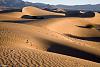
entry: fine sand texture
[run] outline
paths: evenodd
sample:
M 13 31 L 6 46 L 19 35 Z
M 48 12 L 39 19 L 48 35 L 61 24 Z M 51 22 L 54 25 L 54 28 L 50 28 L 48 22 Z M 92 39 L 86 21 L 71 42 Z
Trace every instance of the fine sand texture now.
M 70 17 L 65 17 L 64 14 L 60 13 L 56 13 L 39 9 L 39 8 L 28 6 L 29 7 L 24 7 L 22 10 L 22 12 L 14 12 L 0 13 L 0 66 L 9 67 L 13 67 L 11 66 L 18 67 L 100 67 L 100 31 L 95 27 L 94 26 L 91 28 L 85 27 L 88 25 L 98 25 L 98 29 L 99 27 L 99 20 L 100 22 L 99 16 L 100 18 L 99 13 L 96 13 L 96 16 L 91 18 Z M 21 17 L 25 15 L 28 15 L 32 17 L 36 16 L 37 17 L 41 17 L 39 16 L 46 17 L 50 17 L 48 18 L 43 19 L 33 18 L 23 18 Z
M 100 64 L 98 63 L 93 62 L 85 60 L 72 57 L 58 54 L 47 52 L 39 50 L 25 48 L 21 48 L 7 47 L 0 47 L 0 64 L 3 65 L 18 67 L 22 66 L 26 67 L 30 66 L 28 67 L 52 67 L 50 66 L 55 67 L 100 67 Z

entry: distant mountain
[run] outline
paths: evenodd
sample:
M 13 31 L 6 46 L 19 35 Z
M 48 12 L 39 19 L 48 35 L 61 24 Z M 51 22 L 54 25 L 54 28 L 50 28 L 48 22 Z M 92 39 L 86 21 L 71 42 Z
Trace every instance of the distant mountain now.
M 44 8 L 48 6 L 48 4 L 41 3 L 37 3 L 25 2 L 22 0 L 0 0 L 0 7 L 2 7 L 7 8 L 5 7 L 9 8 L 7 7 L 14 8 L 21 8 L 27 6 L 34 6 L 40 8 Z
M 43 8 L 49 5 L 47 4 L 41 3 L 37 3 L 25 2 L 25 6 L 34 6 L 39 8 Z
M 12 8 L 21 8 L 27 6 L 33 6 L 43 9 L 44 8 L 53 9 L 57 8 L 55 9 L 59 8 L 67 10 L 84 10 L 95 11 L 99 11 L 100 13 L 100 4 L 93 5 L 87 4 L 89 5 L 76 5 L 72 6 L 64 5 L 52 5 L 41 3 L 37 3 L 25 2 L 22 0 L 0 0 L 0 7 L 5 7 L 9 8 L 7 7 Z
M 92 5 L 88 4 L 86 5 L 76 5 L 72 6 L 64 5 L 56 5 L 56 8 L 60 8 L 72 10 L 85 10 L 96 11 L 100 11 L 100 4 Z
M 25 6 L 25 2 L 21 0 L 0 0 L 0 6 L 11 7 L 15 7 L 20 8 Z

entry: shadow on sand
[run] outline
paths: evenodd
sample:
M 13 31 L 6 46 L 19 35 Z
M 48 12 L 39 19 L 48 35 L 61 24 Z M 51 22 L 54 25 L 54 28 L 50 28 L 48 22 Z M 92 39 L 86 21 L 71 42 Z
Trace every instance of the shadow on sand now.
M 70 37 L 79 39 L 84 40 L 97 42 L 100 42 L 100 37 L 80 37 L 69 34 L 65 34 L 65 36 L 69 36 Z
M 17 23 L 25 23 L 35 21 L 33 20 L 27 20 L 29 19 L 25 20 L 24 19 L 22 20 L 0 20 L 0 22 L 10 22 L 14 23 L 12 22 Z
M 24 15 L 20 18 L 29 19 L 43 19 L 56 18 L 62 18 L 66 16 L 56 15 L 48 15 L 36 16 Z
M 22 10 L 20 9 L 9 9 L 1 11 L 0 12 L 1 13 L 6 13 L 17 12 L 22 12 Z
M 65 46 L 64 45 L 53 42 L 48 41 L 48 43 L 50 46 L 48 49 L 49 52 L 52 52 L 56 53 L 70 56 L 79 58 L 88 60 L 100 63 L 100 56 L 98 56 L 85 52 L 71 47 Z

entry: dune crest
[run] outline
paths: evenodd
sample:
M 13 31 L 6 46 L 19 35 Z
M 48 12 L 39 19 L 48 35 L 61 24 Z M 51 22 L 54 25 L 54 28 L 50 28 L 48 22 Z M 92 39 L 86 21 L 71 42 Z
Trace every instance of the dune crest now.
M 36 16 L 40 16 L 53 15 L 57 15 L 60 16 L 58 15 L 64 16 L 66 14 L 57 13 L 51 12 L 37 8 L 36 7 L 28 6 L 29 7 L 24 7 L 22 10 L 23 14 L 26 15 Z

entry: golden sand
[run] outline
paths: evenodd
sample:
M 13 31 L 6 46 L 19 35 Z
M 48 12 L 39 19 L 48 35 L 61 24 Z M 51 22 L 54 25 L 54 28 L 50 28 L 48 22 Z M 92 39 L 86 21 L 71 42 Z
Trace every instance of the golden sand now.
M 44 15 L 59 15 L 64 16 L 64 14 L 51 12 L 39 9 L 40 8 L 37 8 L 29 6 L 30 7 L 27 7 L 23 8 L 22 12 L 18 12 L 4 13 L 0 14 L 0 21 L 3 20 L 9 21 L 7 22 L 0 22 L 0 64 L 1 66 L 5 65 L 10 66 L 14 66 L 21 67 L 19 66 L 28 67 L 26 66 L 35 67 L 100 67 L 100 63 L 95 62 L 87 59 L 70 56 L 63 52 L 63 51 L 67 52 L 68 48 L 67 47 L 74 49 L 72 50 L 77 50 L 83 52 L 89 53 L 95 56 L 100 57 L 100 42 L 98 41 L 92 41 L 84 40 L 68 36 L 66 34 L 81 37 L 100 37 L 100 31 L 94 28 L 81 28 L 89 24 L 99 24 L 98 22 L 100 21 L 99 16 L 99 14 L 96 14 L 96 16 L 92 18 L 74 18 L 76 17 L 68 18 L 69 17 L 61 18 L 54 18 L 44 19 L 40 20 L 39 18 L 38 20 L 30 19 L 33 21 L 29 22 L 29 19 L 22 19 L 21 17 L 24 15 L 39 16 Z M 28 21 L 25 23 L 15 23 L 14 21 L 19 21 L 17 20 L 21 20 Z M 60 49 L 58 49 L 59 47 L 57 46 L 63 46 L 65 47 L 60 47 Z M 13 22 L 9 22 L 13 20 L 14 20 Z M 71 49 L 68 50 L 70 51 L 69 54 L 71 51 Z M 91 19 L 92 21 L 89 20 Z M 50 52 L 48 51 L 51 50 Z M 77 51 L 76 53 L 78 53 Z M 67 55 L 63 55 L 65 54 Z M 55 47 L 52 47 L 53 46 Z M 64 49 L 66 50 L 63 50 Z

